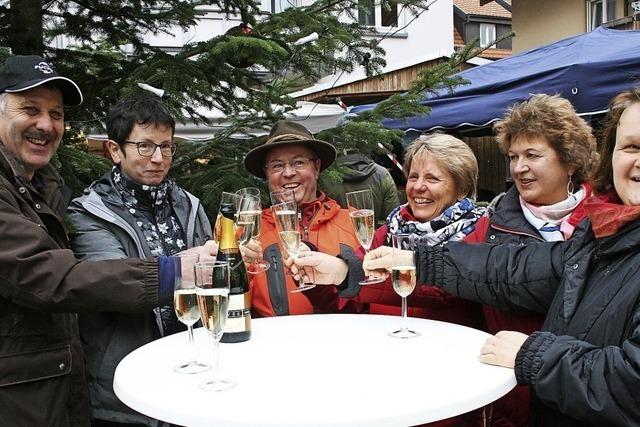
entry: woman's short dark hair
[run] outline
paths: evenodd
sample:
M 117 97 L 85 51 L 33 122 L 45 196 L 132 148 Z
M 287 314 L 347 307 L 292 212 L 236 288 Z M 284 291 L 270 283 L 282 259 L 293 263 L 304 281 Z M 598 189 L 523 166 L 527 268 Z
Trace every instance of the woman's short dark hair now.
M 143 125 L 163 125 L 171 128 L 172 138 L 175 131 L 175 121 L 168 111 L 166 107 L 158 97 L 149 95 L 138 95 L 119 102 L 111 108 L 107 115 L 106 124 L 108 138 L 116 142 L 121 145 L 129 136 L 136 124 Z
M 594 164 L 598 157 L 596 149 L 596 141 L 591 128 L 583 119 L 578 116 L 571 103 L 558 95 L 536 94 L 525 101 L 514 105 L 507 111 L 503 119 L 499 121 L 493 126 L 501 151 L 507 153 L 513 141 L 520 136 L 542 136 L 548 141 L 558 154 L 564 164 L 576 168 L 572 178 L 577 186 L 587 180 Z
M 602 133 L 602 137 L 600 153 L 600 158 L 593 172 L 591 179 L 593 185 L 594 191 L 603 193 L 613 187 L 613 180 L 612 157 L 616 142 L 616 135 L 621 115 L 631 105 L 635 103 L 640 103 L 640 86 L 617 94 L 609 103 L 609 109 L 605 121 L 605 125 Z

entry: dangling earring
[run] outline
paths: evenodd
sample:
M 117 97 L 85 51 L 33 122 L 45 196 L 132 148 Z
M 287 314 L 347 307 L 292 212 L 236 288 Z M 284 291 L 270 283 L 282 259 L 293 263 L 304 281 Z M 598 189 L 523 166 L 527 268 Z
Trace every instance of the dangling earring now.
M 569 175 L 569 181 L 567 185 L 567 196 L 569 197 L 573 196 L 574 190 L 575 190 L 573 181 L 572 180 L 572 175 Z

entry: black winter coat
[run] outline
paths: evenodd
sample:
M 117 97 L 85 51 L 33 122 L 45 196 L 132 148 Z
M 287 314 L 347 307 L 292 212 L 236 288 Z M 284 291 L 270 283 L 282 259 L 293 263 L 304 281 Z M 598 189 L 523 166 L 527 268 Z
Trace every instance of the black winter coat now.
M 613 236 L 596 239 L 588 221 L 583 221 L 569 242 L 535 243 L 527 246 L 448 243 L 442 247 L 419 247 L 418 254 L 418 283 L 436 283 L 452 294 L 507 309 L 524 309 L 547 314 L 542 330 L 531 335 L 518 352 L 514 369 L 519 384 L 530 384 L 534 397 L 531 424 L 535 426 L 640 426 L 640 219 L 628 224 Z

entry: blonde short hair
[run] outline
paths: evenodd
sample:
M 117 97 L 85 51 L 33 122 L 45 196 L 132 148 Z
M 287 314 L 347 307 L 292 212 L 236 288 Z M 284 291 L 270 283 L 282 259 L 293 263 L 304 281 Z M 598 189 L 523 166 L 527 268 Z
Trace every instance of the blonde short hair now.
M 477 191 L 478 167 L 478 162 L 473 152 L 468 145 L 459 139 L 447 134 L 439 133 L 432 133 L 419 136 L 407 148 L 405 152 L 405 158 L 403 168 L 406 176 L 408 176 L 414 159 L 423 159 L 427 156 L 432 156 L 441 168 L 447 171 L 454 178 L 456 194 L 465 194 L 465 197 L 475 199 Z

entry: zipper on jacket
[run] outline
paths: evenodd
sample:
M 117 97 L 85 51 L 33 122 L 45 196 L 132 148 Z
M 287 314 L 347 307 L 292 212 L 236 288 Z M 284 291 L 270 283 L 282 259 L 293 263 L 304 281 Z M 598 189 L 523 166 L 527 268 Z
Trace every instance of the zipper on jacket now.
M 503 227 L 499 225 L 494 224 L 490 224 L 490 228 L 492 228 L 499 231 L 512 234 L 520 235 L 530 237 L 536 239 L 540 241 L 544 241 L 544 240 L 541 236 L 532 234 L 527 232 L 520 231 Z

